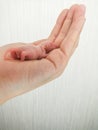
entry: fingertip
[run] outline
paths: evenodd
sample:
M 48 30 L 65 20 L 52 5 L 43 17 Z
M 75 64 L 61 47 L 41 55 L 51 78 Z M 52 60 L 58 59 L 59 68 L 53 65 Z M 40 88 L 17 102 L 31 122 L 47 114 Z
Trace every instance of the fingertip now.
M 73 4 L 70 8 L 70 9 L 74 9 L 80 5 L 78 4 Z
M 67 14 L 69 10 L 70 9 L 64 9 L 63 12 Z
M 63 9 L 62 12 L 65 12 L 69 10 L 70 9 Z
M 84 4 L 80 4 L 80 7 L 83 13 L 84 12 L 85 14 L 86 10 L 86 6 Z
M 80 4 L 80 6 L 84 11 L 86 9 L 86 5 L 82 4 Z

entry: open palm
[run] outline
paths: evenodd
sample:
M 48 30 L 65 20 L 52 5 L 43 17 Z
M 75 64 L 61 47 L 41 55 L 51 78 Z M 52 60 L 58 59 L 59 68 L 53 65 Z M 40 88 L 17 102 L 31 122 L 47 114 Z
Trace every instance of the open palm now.
M 36 88 L 54 79 L 60 75 L 64 70 L 71 56 L 75 50 L 78 44 L 79 39 L 81 31 L 83 27 L 85 20 L 85 7 L 82 5 L 73 5 L 70 9 L 66 9 L 62 11 L 58 18 L 55 26 L 50 35 L 47 39 L 42 40 L 29 44 L 36 44 L 34 45 L 42 44 L 42 42 L 45 42 L 50 41 L 57 45 L 58 48 L 55 49 L 50 52 L 49 53 L 47 57 L 40 60 L 23 61 L 13 60 L 4 60 L 4 53 L 5 53 L 7 49 L 14 47 L 19 47 L 23 45 L 25 45 L 25 43 L 20 43 L 10 44 L 0 47 L 0 101 L 1 103 L 11 98 L 31 90 Z

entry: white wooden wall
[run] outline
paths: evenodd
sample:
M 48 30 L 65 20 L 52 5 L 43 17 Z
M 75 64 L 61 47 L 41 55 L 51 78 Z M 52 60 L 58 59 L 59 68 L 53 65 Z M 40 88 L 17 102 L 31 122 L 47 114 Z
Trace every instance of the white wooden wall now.
M 9 101 L 0 107 L 0 130 L 98 130 L 98 0 L 0 0 L 0 45 L 4 45 L 10 43 L 22 41 L 23 42 L 29 42 L 45 38 L 48 36 L 55 23 L 55 21 L 62 9 L 70 7 L 73 3 L 81 3 L 87 5 L 87 11 L 86 15 L 87 19 L 84 29 L 82 33 L 80 43 L 75 53 L 72 57 L 65 71 L 60 77 L 53 81 L 33 91 L 23 95 L 15 98 Z

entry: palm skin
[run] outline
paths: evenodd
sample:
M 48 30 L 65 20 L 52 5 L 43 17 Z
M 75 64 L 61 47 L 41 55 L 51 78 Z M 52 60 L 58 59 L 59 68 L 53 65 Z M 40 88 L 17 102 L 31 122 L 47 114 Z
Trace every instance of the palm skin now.
M 73 5 L 69 10 L 67 9 L 63 10 L 58 18 L 55 26 L 50 35 L 47 39 L 41 40 L 33 43 L 29 43 L 31 46 L 31 44 L 38 45 L 42 44 L 44 42 L 52 42 L 55 46 L 56 44 L 57 48 L 49 52 L 46 58 L 43 58 L 39 60 L 24 61 L 14 60 L 13 59 L 7 60 L 4 59 L 4 55 L 7 50 L 14 47 L 19 47 L 27 44 L 23 43 L 20 43 L 10 44 L 0 47 L 0 103 L 3 103 L 8 100 L 18 95 L 20 95 L 36 88 L 52 80 L 61 75 L 61 74 L 64 70 L 71 56 L 75 50 L 78 44 L 79 37 L 85 21 L 85 7 L 82 5 Z

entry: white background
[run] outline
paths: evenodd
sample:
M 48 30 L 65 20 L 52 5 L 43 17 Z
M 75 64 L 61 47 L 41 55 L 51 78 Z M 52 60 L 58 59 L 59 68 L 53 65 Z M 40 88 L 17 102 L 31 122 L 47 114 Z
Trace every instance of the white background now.
M 57 17 L 61 11 L 65 8 L 69 8 L 72 4 L 76 3 L 80 3 L 85 4 L 87 8 L 86 17 L 86 21 L 85 26 L 82 32 L 80 42 L 78 47 L 75 53 L 72 57 L 65 71 L 60 77 L 53 81 L 33 91 L 23 95 L 15 98 L 9 101 L 0 107 L 0 130 L 98 130 L 98 0 L 0 0 L 0 45 L 4 45 L 9 43 L 18 42 L 32 42 L 40 39 L 47 38 L 53 27 L 55 23 Z

